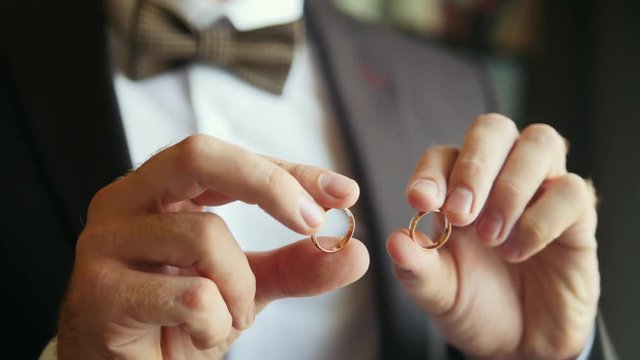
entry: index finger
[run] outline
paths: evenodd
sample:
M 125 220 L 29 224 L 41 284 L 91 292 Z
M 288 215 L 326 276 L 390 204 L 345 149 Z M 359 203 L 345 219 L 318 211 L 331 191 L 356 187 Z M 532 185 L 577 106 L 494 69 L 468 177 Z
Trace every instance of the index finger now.
M 171 211 L 171 205 L 184 200 L 194 199 L 208 190 L 213 191 L 233 199 L 256 204 L 286 226 L 297 232 L 306 234 L 314 232 L 324 221 L 324 211 L 294 177 L 282 168 L 261 156 L 215 138 L 204 135 L 194 135 L 157 154 L 130 175 L 122 179 L 118 185 L 122 190 L 115 200 L 119 203 L 118 211 L 120 215 L 127 212 L 138 214 L 142 213 Z

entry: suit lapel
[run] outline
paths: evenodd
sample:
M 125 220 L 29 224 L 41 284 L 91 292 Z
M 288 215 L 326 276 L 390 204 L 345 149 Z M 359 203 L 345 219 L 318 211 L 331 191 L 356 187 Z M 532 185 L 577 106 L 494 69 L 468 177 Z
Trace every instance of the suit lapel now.
M 7 60 L 19 89 L 19 94 L 28 122 L 27 127 L 53 193 L 74 236 L 81 230 L 83 218 L 89 200 L 96 191 L 130 168 L 128 153 L 112 86 L 107 51 L 104 18 L 102 2 L 77 0 L 61 1 L 10 1 L 5 8 L 2 23 Z M 21 31 L 21 37 L 12 37 L 11 33 Z
M 426 315 L 414 306 L 394 278 L 391 262 L 385 250 L 385 237 L 395 229 L 407 226 L 413 212 L 404 200 L 406 182 L 420 156 L 427 147 L 436 144 L 460 144 L 469 122 L 487 109 L 481 77 L 473 64 L 428 44 L 421 44 L 378 27 L 357 23 L 339 12 L 327 0 L 308 0 L 306 17 L 309 31 L 319 48 L 325 73 L 347 140 L 358 180 L 363 190 L 361 200 L 369 228 L 370 240 L 368 245 L 372 258 L 372 266 L 376 279 L 381 325 L 384 359 L 445 359 L 446 347 Z

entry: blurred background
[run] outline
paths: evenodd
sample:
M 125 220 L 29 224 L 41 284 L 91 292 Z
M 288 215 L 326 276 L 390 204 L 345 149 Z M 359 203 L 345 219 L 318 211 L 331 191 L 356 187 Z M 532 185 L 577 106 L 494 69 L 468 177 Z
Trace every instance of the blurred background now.
M 510 116 L 522 126 L 532 122 L 552 123 L 571 143 L 568 166 L 570 170 L 593 180 L 600 197 L 598 236 L 602 278 L 602 294 L 600 308 L 619 356 L 623 359 L 639 358 L 638 335 L 640 328 L 640 242 L 638 235 L 640 224 L 640 1 L 628 0 L 413 0 L 332 0 L 344 11 L 364 21 L 375 22 L 391 26 L 428 42 L 436 42 L 477 59 L 484 69 L 494 89 L 494 109 Z

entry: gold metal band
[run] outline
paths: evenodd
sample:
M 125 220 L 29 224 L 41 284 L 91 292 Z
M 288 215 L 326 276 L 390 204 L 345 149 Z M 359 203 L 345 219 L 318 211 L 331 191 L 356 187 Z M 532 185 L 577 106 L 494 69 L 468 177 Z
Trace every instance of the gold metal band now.
M 316 234 L 311 235 L 311 239 L 314 245 L 320 250 L 326 253 L 333 253 L 342 250 L 353 236 L 355 229 L 355 219 L 352 213 L 349 209 L 345 208 L 341 210 L 343 210 L 347 215 L 348 219 L 348 229 L 346 233 L 340 241 L 333 247 L 329 249 L 323 248 L 318 241 Z M 325 209 L 328 211 L 329 209 Z
M 452 230 L 452 226 L 448 219 L 442 211 L 438 209 L 439 210 L 427 211 L 422 211 L 415 214 L 411 220 L 409 227 L 410 235 L 411 239 L 423 250 L 434 250 L 439 248 L 445 244 L 449 238 L 451 234 Z M 422 246 L 416 239 L 416 227 L 420 220 L 426 215 L 430 214 L 433 213 L 442 214 L 445 223 L 443 232 L 438 241 L 431 245 L 427 246 Z

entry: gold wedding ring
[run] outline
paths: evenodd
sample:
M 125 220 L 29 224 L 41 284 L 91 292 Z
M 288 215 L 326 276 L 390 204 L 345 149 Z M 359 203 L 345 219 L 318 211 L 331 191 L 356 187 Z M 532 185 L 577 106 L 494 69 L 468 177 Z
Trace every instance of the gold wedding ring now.
M 325 248 L 320 244 L 316 235 L 315 234 L 311 235 L 311 239 L 314 245 L 320 250 L 326 253 L 333 253 L 342 250 L 353 236 L 355 229 L 355 219 L 352 213 L 349 209 L 346 208 L 342 209 L 347 215 L 348 219 L 348 228 L 346 233 L 340 241 L 336 245 L 329 249 Z M 328 211 L 332 209 L 324 209 Z
M 439 248 L 445 244 L 449 238 L 451 234 L 452 230 L 452 226 L 448 219 L 442 211 L 438 209 L 439 210 L 427 211 L 421 211 L 414 215 L 410 222 L 409 229 L 411 238 L 421 249 L 426 250 L 434 250 Z M 437 214 L 441 214 L 444 219 L 444 230 L 438 241 L 432 244 L 427 246 L 423 246 L 417 241 L 416 236 L 416 227 L 420 220 L 426 215 L 430 214 L 432 213 Z

